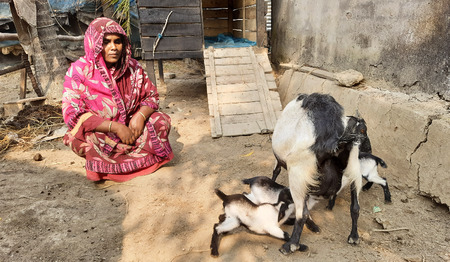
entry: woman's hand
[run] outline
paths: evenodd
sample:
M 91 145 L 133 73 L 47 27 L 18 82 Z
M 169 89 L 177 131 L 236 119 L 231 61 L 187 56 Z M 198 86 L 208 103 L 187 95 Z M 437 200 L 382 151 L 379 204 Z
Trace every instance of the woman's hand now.
M 132 132 L 136 140 L 140 135 L 141 135 L 144 129 L 145 123 L 144 116 L 142 116 L 139 112 L 135 114 L 134 114 L 129 123 L 129 128 Z
M 130 121 L 128 126 L 132 131 L 135 138 L 136 139 L 142 134 L 145 126 L 145 122 L 148 118 L 155 110 L 148 106 L 141 106 L 139 110 L 134 114 Z
M 135 141 L 137 138 L 138 137 L 134 135 L 132 130 L 127 126 L 117 122 L 113 122 L 111 126 L 111 132 L 115 133 L 120 139 L 123 143 L 130 145 L 132 145 Z

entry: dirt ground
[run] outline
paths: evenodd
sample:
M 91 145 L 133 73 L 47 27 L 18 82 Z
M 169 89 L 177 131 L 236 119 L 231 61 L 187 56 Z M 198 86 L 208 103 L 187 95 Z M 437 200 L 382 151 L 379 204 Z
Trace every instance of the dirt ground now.
M 321 227 L 321 233 L 315 234 L 305 228 L 301 240 L 310 250 L 285 256 L 278 251 L 283 241 L 266 236 L 251 234 L 244 230 L 224 237 L 221 242 L 218 259 L 211 257 L 209 248 L 213 227 L 222 211 L 222 204 L 213 189 L 218 188 L 228 194 L 249 191 L 240 181 L 245 178 L 261 175 L 271 176 L 274 158 L 271 152 L 271 138 L 270 134 L 233 137 L 211 138 L 205 79 L 201 73 L 202 66 L 194 62 L 173 61 L 164 63 L 165 71 L 177 74 L 175 79 L 166 79 L 165 84 L 158 82 L 162 110 L 171 116 L 173 125 L 170 136 L 175 156 L 174 160 L 154 173 L 123 183 L 108 182 L 95 184 L 85 178 L 84 161 L 63 145 L 60 138 L 31 146 L 27 144 L 12 145 L 0 158 L 0 261 L 299 261 L 450 261 L 450 218 L 448 208 L 419 195 L 413 190 L 395 182 L 390 183 L 393 204 L 384 204 L 382 188 L 376 185 L 360 195 L 359 233 L 362 241 L 357 247 L 345 243 L 351 227 L 348 189 L 339 196 L 333 211 L 325 210 L 326 203 L 320 203 L 312 212 L 312 216 Z M 16 74 L 0 77 L 0 94 L 18 93 Z M 277 181 L 287 185 L 287 173 L 283 170 Z M 32 160 L 38 152 L 44 158 L 40 161 Z M 383 176 L 393 176 L 388 169 L 381 171 Z M 381 232 L 382 224 L 393 231 Z M 290 234 L 293 226 L 282 226 Z

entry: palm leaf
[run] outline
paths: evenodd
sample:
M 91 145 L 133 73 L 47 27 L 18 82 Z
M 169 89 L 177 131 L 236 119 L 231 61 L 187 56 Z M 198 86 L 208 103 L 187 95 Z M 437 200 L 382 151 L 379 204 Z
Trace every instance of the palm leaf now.
M 102 6 L 108 8 L 117 4 L 117 7 L 112 16 L 119 20 L 119 23 L 125 31 L 128 37 L 131 33 L 131 26 L 130 5 L 130 1 L 128 0 L 102 0 Z

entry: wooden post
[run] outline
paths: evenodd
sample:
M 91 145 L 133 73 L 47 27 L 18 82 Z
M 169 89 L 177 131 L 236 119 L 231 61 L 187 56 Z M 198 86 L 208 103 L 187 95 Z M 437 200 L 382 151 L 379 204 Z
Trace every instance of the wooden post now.
M 24 66 L 26 70 L 27 74 L 30 79 L 32 86 L 38 97 L 43 97 L 44 95 L 34 75 L 33 74 L 28 58 L 28 56 L 24 51 L 21 56 L 22 63 Z
M 146 65 L 146 70 L 149 78 L 155 86 L 157 86 L 155 73 L 154 66 L 154 60 L 147 60 L 145 61 Z
M 161 83 L 164 84 L 164 77 L 163 62 L 160 58 L 158 61 L 158 65 L 159 77 Z
M 26 97 L 26 93 L 27 75 L 27 69 L 25 68 L 21 70 L 21 79 L 20 90 L 19 97 L 20 99 L 24 99 Z
M 246 2 L 247 1 L 243 0 L 243 20 L 242 31 L 243 35 L 242 38 L 245 38 L 246 24 Z
M 266 33 L 265 8 L 265 1 L 263 0 L 257 0 L 256 3 L 256 18 L 257 34 L 256 38 L 257 46 L 260 47 L 264 47 L 266 44 Z
M 233 0 L 228 0 L 228 32 L 234 36 L 233 29 Z

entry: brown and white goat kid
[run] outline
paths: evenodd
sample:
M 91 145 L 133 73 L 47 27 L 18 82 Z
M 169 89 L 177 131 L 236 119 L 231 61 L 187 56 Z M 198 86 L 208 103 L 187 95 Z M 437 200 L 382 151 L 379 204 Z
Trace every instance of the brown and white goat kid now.
M 291 253 L 301 248 L 300 239 L 303 228 L 308 218 L 310 218 L 307 202 L 309 195 L 329 190 L 329 186 L 339 189 L 341 181 L 337 180 L 339 184 L 321 185 L 318 167 L 330 159 L 335 158 L 344 166 L 343 175 L 349 178 L 351 185 L 351 207 L 352 229 L 347 241 L 353 244 L 358 243 L 357 221 L 359 216 L 359 209 L 358 196 L 362 186 L 362 179 L 358 157 L 360 144 L 364 144 L 367 137 L 365 124 L 364 120 L 353 117 L 344 117 L 342 107 L 329 95 L 314 93 L 309 95 L 303 94 L 290 102 L 286 106 L 276 124 L 272 139 L 273 152 L 277 160 L 277 165 L 274 171 L 274 179 L 278 174 L 281 167 L 287 168 L 289 179 L 289 185 L 295 205 L 296 220 L 291 238 L 282 247 L 280 251 L 285 254 Z
M 280 209 L 284 204 L 284 202 L 273 204 L 268 203 L 256 204 L 251 201 L 243 194 L 239 194 L 227 195 L 218 189 L 216 189 L 215 192 L 223 202 L 224 214 L 219 215 L 219 223 L 215 224 L 210 247 L 212 256 L 218 256 L 219 252 L 218 251 L 221 237 L 226 233 L 230 232 L 242 225 L 246 227 L 251 231 L 258 234 L 267 234 L 280 239 L 287 240 L 289 239 L 289 234 L 283 231 L 280 227 L 294 210 L 293 204 L 286 206 L 288 208 L 281 212 Z

